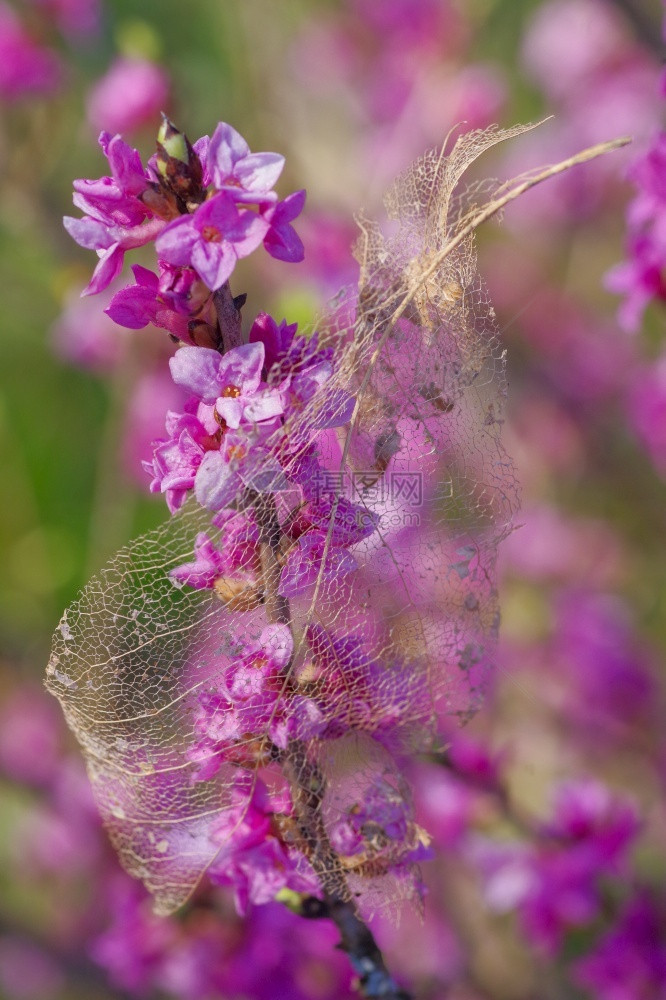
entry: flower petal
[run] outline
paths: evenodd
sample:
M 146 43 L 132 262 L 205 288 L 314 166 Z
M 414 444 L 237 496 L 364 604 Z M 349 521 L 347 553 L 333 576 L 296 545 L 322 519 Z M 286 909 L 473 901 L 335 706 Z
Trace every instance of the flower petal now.
M 217 399 L 220 389 L 220 366 L 223 359 L 217 351 L 208 348 L 190 347 L 185 346 L 179 349 L 170 360 L 169 364 L 173 380 L 205 402 L 212 403 Z
M 207 453 L 197 471 L 195 478 L 195 495 L 200 504 L 210 510 L 218 510 L 229 505 L 235 497 L 239 482 L 238 472 L 227 463 L 219 451 Z
M 199 233 L 194 223 L 192 216 L 181 216 L 168 224 L 156 239 L 156 251 L 158 256 L 170 263 L 182 266 L 190 265 L 193 247 L 199 239 Z
M 305 253 L 303 244 L 299 236 L 290 224 L 287 223 L 278 227 L 272 226 L 264 239 L 264 247 L 271 256 L 284 262 L 297 263 L 304 259 Z
M 93 274 L 91 281 L 81 294 L 83 296 L 102 292 L 119 275 L 122 270 L 124 259 L 124 251 L 117 242 L 103 252 Z
M 222 187 L 227 179 L 233 172 L 236 162 L 249 154 L 250 150 L 248 144 L 243 138 L 233 127 L 226 123 L 219 123 L 210 141 L 207 153 L 207 163 L 212 180 L 216 187 Z
M 267 152 L 251 154 L 245 157 L 236 165 L 235 176 L 246 191 L 261 194 L 269 193 L 277 181 L 283 169 L 285 161 L 284 157 L 276 153 Z
M 225 241 L 217 243 L 200 240 L 194 246 L 191 257 L 191 263 L 207 286 L 213 291 L 221 287 L 229 278 L 234 269 L 237 259 L 237 255 L 231 245 Z
M 102 223 L 89 217 L 79 218 L 64 216 L 63 225 L 71 237 L 82 247 L 93 250 L 106 249 L 115 242 L 113 238 L 108 231 L 108 227 Z
M 118 291 L 113 297 L 108 307 L 104 312 L 117 324 L 129 329 L 142 329 L 150 323 L 155 322 L 158 305 L 154 291 L 144 285 L 135 284 L 126 286 Z

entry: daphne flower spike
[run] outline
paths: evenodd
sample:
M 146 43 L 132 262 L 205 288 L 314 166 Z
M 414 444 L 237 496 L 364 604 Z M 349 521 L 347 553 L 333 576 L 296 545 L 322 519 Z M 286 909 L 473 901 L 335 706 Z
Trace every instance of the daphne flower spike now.
M 159 133 L 156 153 L 144 168 L 140 156 L 117 135 L 101 132 L 99 143 L 110 165 L 110 175 L 94 180 L 77 180 L 74 184 L 74 204 L 85 213 L 82 219 L 67 217 L 64 224 L 70 234 L 82 247 L 95 250 L 100 259 L 84 295 L 102 292 L 122 271 L 125 252 L 155 241 L 159 268 L 191 268 L 212 293 L 228 282 L 237 262 L 263 243 L 267 252 L 277 259 L 294 263 L 303 259 L 303 246 L 291 224 L 304 208 L 305 192 L 300 190 L 280 201 L 274 187 L 284 167 L 284 157 L 274 152 L 252 153 L 245 139 L 227 123 L 220 123 L 211 138 L 204 136 L 192 144 L 166 117 Z M 115 309 L 119 323 L 137 329 L 140 321 L 135 310 Z M 159 325 L 180 336 L 181 321 L 169 321 L 163 314 Z M 131 293 L 129 302 L 139 297 Z
M 460 189 L 461 173 L 484 151 L 530 127 L 459 135 L 449 155 L 424 155 L 391 192 L 392 230 L 368 223 L 359 242 L 360 278 L 353 309 L 331 315 L 307 337 L 294 324 L 260 313 L 244 331 L 241 314 L 247 296 L 232 294 L 229 284 L 236 263 L 261 245 L 284 262 L 302 259 L 302 245 L 291 224 L 303 209 L 304 191 L 280 200 L 274 188 L 284 164 L 278 153 L 253 153 L 238 132 L 224 123 L 194 144 L 166 121 L 148 166 L 117 137 L 102 137 L 112 176 L 78 184 L 75 200 L 86 216 L 67 223 L 75 238 L 101 255 L 89 292 L 99 290 L 121 270 L 125 251 L 155 239 L 158 273 L 135 266 L 135 282 L 113 297 L 108 313 L 130 329 L 157 323 L 179 343 L 169 364 L 172 378 L 188 395 L 180 412 L 171 411 L 146 469 L 173 514 L 167 525 L 124 550 L 66 613 L 56 637 L 47 680 L 89 757 L 99 805 L 126 867 L 154 893 L 159 914 L 179 908 L 203 882 L 232 887 L 238 910 L 273 901 L 335 922 L 365 998 L 409 1000 L 391 975 L 363 917 L 385 889 L 388 902 L 422 899 L 419 863 L 431 856 L 430 834 L 417 823 L 409 780 L 416 757 L 441 748 L 453 716 L 467 716 L 478 706 L 492 663 L 498 625 L 497 546 L 508 533 L 517 502 L 514 472 L 501 442 L 505 360 L 493 311 L 476 276 L 474 229 L 533 185 L 612 147 L 607 144 L 503 186 L 494 201 L 483 186 Z

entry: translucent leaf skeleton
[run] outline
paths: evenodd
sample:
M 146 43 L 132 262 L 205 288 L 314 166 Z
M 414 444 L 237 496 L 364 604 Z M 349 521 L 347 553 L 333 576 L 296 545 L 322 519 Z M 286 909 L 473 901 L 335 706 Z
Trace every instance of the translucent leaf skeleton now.
M 182 341 L 171 362 L 172 377 L 192 393 L 186 412 L 170 415 L 150 468 L 174 515 L 164 527 L 133 542 L 94 578 L 61 619 L 47 671 L 47 687 L 59 700 L 85 755 L 99 809 L 124 867 L 151 891 L 158 914 L 183 906 L 202 881 L 233 886 L 239 910 L 277 898 L 301 912 L 335 919 L 366 996 L 406 997 L 392 980 L 363 918 L 387 903 L 419 897 L 419 863 L 430 855 L 428 833 L 417 822 L 408 790 L 414 757 L 439 749 L 452 716 L 465 720 L 479 705 L 492 660 L 499 619 L 495 574 L 496 547 L 509 530 L 518 499 L 514 471 L 501 443 L 506 367 L 493 312 L 476 269 L 475 228 L 536 183 L 623 143 L 606 144 L 500 187 L 462 184 L 463 174 L 482 152 L 526 129 L 474 131 L 457 138 L 450 151 L 429 152 L 405 172 L 386 196 L 389 225 L 363 220 L 356 250 L 360 271 L 359 288 L 345 291 L 309 337 L 262 314 L 245 336 L 239 319 L 244 296 L 232 296 L 228 281 L 236 259 L 262 243 L 275 256 L 297 260 L 300 244 L 290 224 L 302 206 L 301 192 L 280 203 L 271 189 L 282 163 L 277 154 L 252 154 L 229 125 L 192 145 L 168 122 L 148 168 L 118 137 L 104 139 L 118 197 L 111 209 L 88 186 L 76 204 L 92 214 L 67 225 L 84 246 L 103 228 L 94 292 L 121 266 L 123 252 L 155 238 L 160 275 L 135 267 L 135 282 L 112 300 L 111 315 L 126 325 L 160 324 Z M 133 244 L 117 234 L 119 203 L 134 227 Z

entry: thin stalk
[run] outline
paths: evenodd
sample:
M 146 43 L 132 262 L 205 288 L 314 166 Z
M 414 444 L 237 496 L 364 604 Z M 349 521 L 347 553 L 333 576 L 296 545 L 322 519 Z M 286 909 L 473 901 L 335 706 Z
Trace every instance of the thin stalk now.
M 321 808 L 326 782 L 317 766 L 309 759 L 306 745 L 301 740 L 292 740 L 283 754 L 282 761 L 293 789 L 295 810 L 301 836 L 310 848 L 309 860 L 321 883 L 324 896 L 322 906 L 309 909 L 309 916 L 326 917 L 334 922 L 341 935 L 340 948 L 346 952 L 358 977 L 357 988 L 361 996 L 369 1000 L 411 1000 L 410 995 L 401 989 L 391 976 L 372 933 L 356 912 L 350 901 L 345 876 L 336 853 L 330 843 L 321 815 Z M 264 493 L 251 496 L 260 533 L 262 579 L 266 615 L 270 623 L 291 626 L 289 601 L 278 593 L 282 533 L 273 495 Z M 240 308 L 227 283 L 214 294 L 224 352 L 241 343 Z
M 214 302 L 218 318 L 221 338 L 220 342 L 222 353 L 226 353 L 233 348 L 241 345 L 243 341 L 241 310 L 246 298 L 245 294 L 233 297 L 228 281 L 214 293 Z

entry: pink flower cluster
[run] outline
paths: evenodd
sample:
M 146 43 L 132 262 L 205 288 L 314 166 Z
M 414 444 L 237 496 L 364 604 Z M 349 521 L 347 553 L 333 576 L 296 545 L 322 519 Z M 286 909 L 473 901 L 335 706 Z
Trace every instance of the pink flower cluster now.
M 247 777 L 239 772 L 231 808 L 214 832 L 222 848 L 203 899 L 175 918 L 155 917 L 146 891 L 119 869 L 100 820 L 81 761 L 72 757 L 57 712 L 39 687 L 12 685 L 0 712 L 0 778 L 10 799 L 14 789 L 20 794 L 21 808 L 8 810 L 5 845 L 15 859 L 22 889 L 57 907 L 58 919 L 48 931 L 31 938 L 27 925 L 8 933 L 9 923 L 0 931 L 0 988 L 6 996 L 34 1000 L 56 1000 L 71 983 L 66 956 L 76 953 L 75 986 L 89 996 L 99 989 L 97 965 L 124 996 L 143 997 L 154 992 L 181 1000 L 208 1000 L 211 996 L 239 995 L 265 1000 L 311 1000 L 314 988 L 322 1000 L 351 997 L 350 972 L 344 957 L 334 947 L 336 931 L 327 921 L 305 922 L 281 905 L 252 906 L 253 902 L 267 902 L 284 886 L 309 893 L 313 887 L 291 860 L 290 849 L 276 836 L 276 818 L 289 812 L 286 796 L 268 791 L 260 780 L 250 794 Z M 240 826 L 232 844 L 226 838 L 232 825 Z M 233 901 L 245 915 L 242 921 L 234 911 Z
M 175 513 L 192 489 L 201 505 L 215 512 L 228 507 L 242 487 L 263 492 L 274 492 L 287 488 L 295 473 L 292 467 L 292 448 L 279 432 L 290 415 L 301 410 L 317 395 L 333 375 L 328 352 L 316 349 L 316 338 L 295 338 L 296 326 L 279 325 L 262 313 L 251 328 L 250 341 L 221 355 L 211 348 L 183 346 L 170 361 L 173 380 L 191 394 L 183 412 L 167 414 L 168 439 L 157 442 L 152 462 L 144 466 L 153 476 L 151 491 L 165 493 L 170 510 Z M 299 436 L 344 424 L 350 417 L 354 400 L 341 394 L 320 407 L 315 416 L 299 428 Z M 351 535 L 357 541 L 366 534 L 365 526 Z M 339 517 L 354 516 L 341 507 Z
M 141 58 L 120 56 L 114 60 L 105 75 L 96 82 L 89 92 L 86 103 L 87 117 L 92 129 L 113 132 L 129 132 L 152 122 L 157 114 L 168 105 L 169 91 L 169 80 L 164 69 L 151 61 Z
M 161 278 L 150 278 L 144 268 L 135 275 L 137 285 L 127 288 L 119 301 L 111 303 L 110 315 L 123 325 L 139 328 L 156 319 L 171 332 L 171 325 L 184 334 L 183 324 L 165 314 L 178 311 L 171 296 L 176 295 L 176 305 L 196 297 L 191 288 L 199 279 L 213 293 L 229 279 L 237 260 L 254 251 L 262 242 L 271 256 L 291 262 L 303 259 L 303 245 L 290 224 L 303 209 L 304 191 L 298 191 L 281 202 L 273 188 L 283 168 L 284 158 L 274 153 L 251 153 L 245 141 L 230 125 L 220 123 L 212 138 L 204 136 L 192 146 L 167 124 L 164 130 L 163 141 L 176 147 L 174 156 L 162 145 L 144 168 L 137 151 L 125 144 L 119 135 L 100 134 L 100 144 L 109 162 L 111 175 L 95 180 L 75 181 L 74 205 L 85 213 L 82 219 L 66 218 L 66 229 L 81 246 L 96 251 L 100 259 L 85 294 L 101 292 L 121 273 L 125 252 L 155 241 Z
M 520 914 L 526 935 L 537 947 L 552 955 L 560 949 L 566 931 L 590 924 L 600 912 L 603 904 L 601 880 L 604 876 L 626 872 L 626 854 L 640 828 L 636 813 L 628 802 L 615 799 L 604 785 L 589 780 L 565 784 L 556 791 L 553 821 L 538 829 L 538 840 L 532 845 L 514 843 L 506 847 L 480 840 L 470 844 L 471 855 L 484 880 L 486 899 L 491 908 L 501 911 L 517 909 Z
M 280 537 L 279 578 L 273 583 L 277 597 L 285 601 L 311 596 L 318 579 L 330 589 L 358 569 L 353 548 L 376 532 L 380 516 L 347 498 L 329 481 L 319 453 L 320 436 L 349 422 L 355 407 L 353 396 L 334 386 L 333 349 L 262 312 L 255 320 L 244 343 L 226 345 L 215 292 L 231 298 L 227 283 L 237 261 L 263 244 L 271 255 L 285 261 L 301 260 L 304 248 L 290 223 L 303 207 L 304 191 L 280 201 L 274 190 L 284 159 L 273 153 L 252 154 L 242 137 L 225 123 L 193 145 L 167 122 L 161 130 L 157 153 L 144 168 L 138 153 L 117 136 L 103 132 L 99 141 L 109 162 L 110 176 L 75 182 L 74 201 L 84 217 L 65 219 L 67 230 L 83 246 L 97 250 L 99 262 L 86 293 L 102 292 L 121 272 L 125 251 L 155 241 L 159 273 L 134 264 L 134 282 L 114 294 L 106 313 L 122 326 L 137 329 L 152 323 L 182 342 L 169 364 L 174 384 L 188 394 L 182 409 L 166 414 L 167 437 L 156 441 L 152 460 L 143 464 L 152 477 L 151 491 L 163 493 L 173 514 L 192 492 L 199 505 L 212 512 L 211 529 L 221 533 L 217 541 L 205 530 L 196 537 L 193 558 L 169 572 L 174 586 L 215 591 L 235 622 L 229 634 L 230 656 L 216 661 L 214 674 L 193 702 L 194 738 L 188 752 L 192 781 L 211 781 L 223 767 L 235 769 L 233 792 L 217 833 L 222 847 L 210 874 L 213 882 L 233 886 L 239 910 L 274 899 L 281 890 L 316 895 L 319 887 L 301 840 L 288 785 L 276 798 L 256 768 L 280 775 L 281 756 L 300 741 L 339 739 L 355 728 L 375 732 L 378 746 L 389 755 L 410 683 L 397 662 L 389 680 L 381 665 L 367 656 L 359 635 L 334 633 L 313 623 L 303 633 L 311 684 L 299 690 L 287 673 L 296 649 L 290 625 L 270 620 L 253 638 L 242 614 L 256 611 L 266 599 L 261 550 L 263 528 L 255 504 L 270 498 Z M 401 872 L 428 853 L 426 835 L 415 825 L 405 795 L 383 779 L 360 783 L 332 835 L 353 870 L 368 863 Z

